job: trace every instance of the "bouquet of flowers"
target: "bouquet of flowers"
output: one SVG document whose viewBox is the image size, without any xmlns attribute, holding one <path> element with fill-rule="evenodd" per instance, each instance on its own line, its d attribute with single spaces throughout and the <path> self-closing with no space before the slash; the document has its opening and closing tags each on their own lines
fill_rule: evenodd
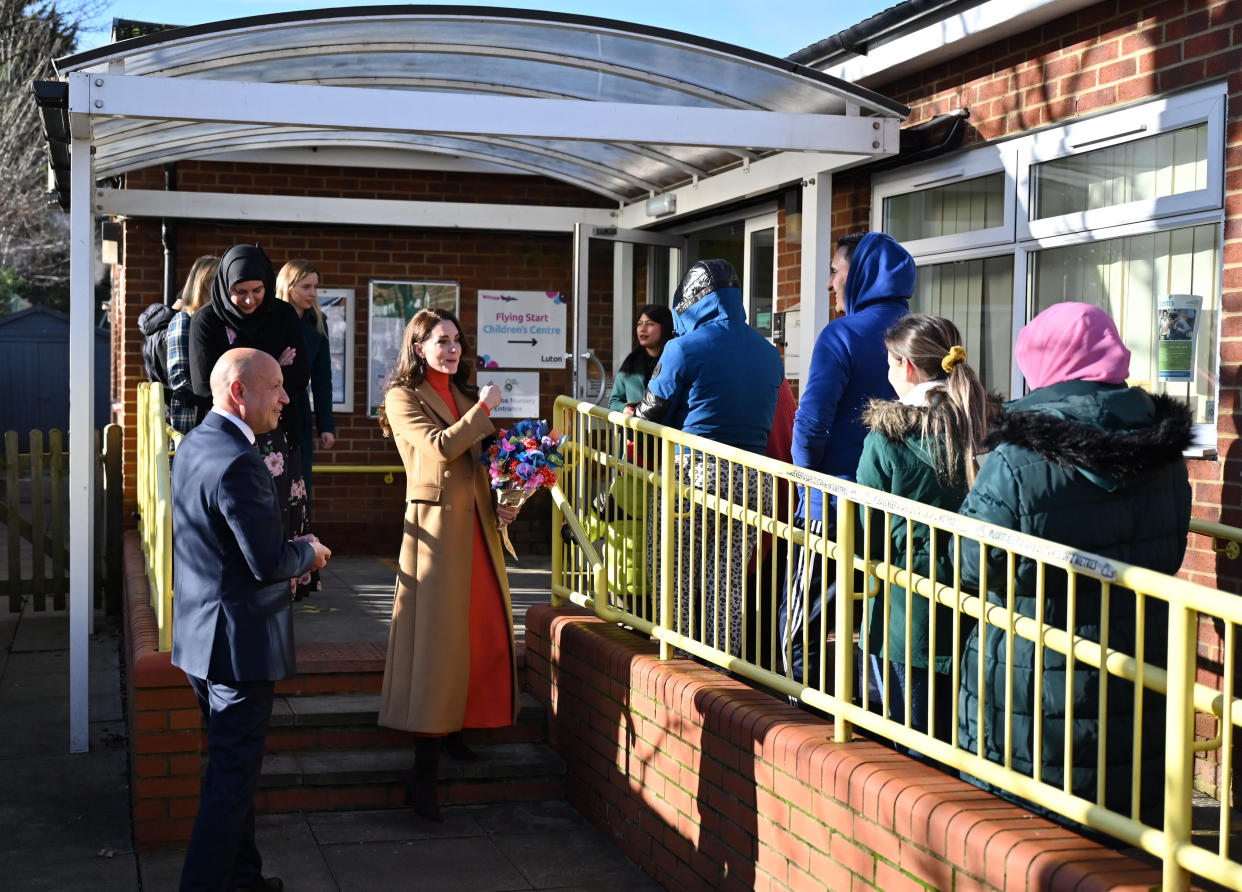
<svg viewBox="0 0 1242 892">
<path fill-rule="evenodd" d="M 568 437 L 548 428 L 547 421 L 523 420 L 509 429 L 501 429 L 496 432 L 494 441 L 484 450 L 480 460 L 488 469 L 492 487 L 496 492 L 498 504 L 518 508 L 539 489 L 554 486 L 557 480 L 557 469 L 565 465 L 560 449 Z M 501 523 L 500 530 L 504 545 L 511 556 L 517 557 L 507 532 L 507 524 Z"/>
</svg>

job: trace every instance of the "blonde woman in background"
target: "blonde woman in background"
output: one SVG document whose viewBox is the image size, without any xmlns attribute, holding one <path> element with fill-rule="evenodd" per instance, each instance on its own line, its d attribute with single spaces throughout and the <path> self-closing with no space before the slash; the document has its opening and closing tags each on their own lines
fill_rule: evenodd
<svg viewBox="0 0 1242 892">
<path fill-rule="evenodd" d="M 335 426 L 332 412 L 333 398 L 331 358 L 325 317 L 318 301 L 319 272 L 308 260 L 296 259 L 286 263 L 277 276 L 276 297 L 291 304 L 300 318 L 310 372 L 310 391 L 291 392 L 289 396 L 299 415 L 299 429 L 292 433 L 299 438 L 303 477 L 306 487 L 308 511 L 310 506 L 312 482 L 313 450 L 315 444 L 314 428 L 319 430 L 319 445 L 325 449 L 331 449 L 335 441 Z M 310 409 L 313 395 L 314 419 Z"/>
<path fill-rule="evenodd" d="M 179 310 L 169 324 L 167 342 L 168 391 L 166 397 L 169 424 L 180 433 L 186 433 L 201 421 L 210 407 L 210 401 L 194 395 L 191 381 L 189 359 L 190 319 L 195 312 L 210 300 L 212 283 L 219 265 L 219 257 L 204 254 L 194 261 L 181 294 Z"/>
</svg>

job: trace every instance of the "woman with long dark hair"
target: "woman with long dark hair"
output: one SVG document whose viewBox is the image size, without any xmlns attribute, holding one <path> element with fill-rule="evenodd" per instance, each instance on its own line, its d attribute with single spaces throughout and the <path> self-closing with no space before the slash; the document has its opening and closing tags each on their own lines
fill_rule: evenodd
<svg viewBox="0 0 1242 892">
<path fill-rule="evenodd" d="M 636 325 L 637 345 L 622 363 L 615 379 L 609 402 L 609 408 L 613 411 L 621 411 L 632 415 L 641 400 L 666 343 L 676 335 L 671 309 L 650 303 L 641 309 Z"/>
<path fill-rule="evenodd" d="M 518 702 L 511 605 L 497 521 L 511 522 L 518 511 L 494 503 L 486 470 L 479 460 L 484 439 L 495 431 L 488 415 L 500 404 L 501 390 L 491 383 L 479 390 L 469 383 L 468 346 L 456 316 L 447 310 L 430 308 L 419 311 L 405 329 L 399 358 L 378 413 L 381 430 L 395 441 L 406 471 L 406 511 L 378 724 L 419 735 L 407 790 L 412 810 L 427 820 L 442 821 L 435 790 L 441 749 L 458 759 L 476 758 L 458 733 L 464 728 L 501 728 L 515 721 Z"/>
</svg>

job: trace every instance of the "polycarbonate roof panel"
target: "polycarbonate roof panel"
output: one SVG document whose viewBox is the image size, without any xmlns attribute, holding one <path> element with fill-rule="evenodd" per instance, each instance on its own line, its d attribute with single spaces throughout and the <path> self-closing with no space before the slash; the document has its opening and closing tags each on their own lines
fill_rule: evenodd
<svg viewBox="0 0 1242 892">
<path fill-rule="evenodd" d="M 786 60 L 686 34 L 593 17 L 500 8 L 441 6 L 377 6 L 306 11 L 253 17 L 165 31 L 113 44 L 59 60 L 59 73 L 82 71 L 249 82 L 365 87 L 795 113 L 842 114 L 852 107 L 865 115 L 906 117 L 907 108 L 886 98 Z M 436 152 L 486 160 L 564 180 L 624 202 L 733 166 L 747 154 L 710 147 L 664 147 L 556 139 L 549 140 L 408 133 L 384 133 L 209 123 L 101 119 L 94 128 L 96 170 L 100 177 L 170 160 L 274 146 L 363 145 Z"/>
</svg>

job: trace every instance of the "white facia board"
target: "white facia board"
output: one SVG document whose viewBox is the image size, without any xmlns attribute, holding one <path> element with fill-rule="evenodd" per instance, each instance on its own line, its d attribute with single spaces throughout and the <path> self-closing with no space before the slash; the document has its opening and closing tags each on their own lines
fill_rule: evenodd
<svg viewBox="0 0 1242 892">
<path fill-rule="evenodd" d="M 540 372 L 519 372 L 487 368 L 478 370 L 477 383 L 480 388 L 490 383 L 500 388 L 502 395 L 501 403 L 490 415 L 500 418 L 537 419 L 539 413 L 540 379 Z"/>
<path fill-rule="evenodd" d="M 478 327 L 476 343 L 479 368 L 537 368 L 562 369 L 566 358 L 567 326 L 566 302 L 561 292 L 513 291 L 498 289 L 480 289 L 478 296 Z"/>
</svg>

